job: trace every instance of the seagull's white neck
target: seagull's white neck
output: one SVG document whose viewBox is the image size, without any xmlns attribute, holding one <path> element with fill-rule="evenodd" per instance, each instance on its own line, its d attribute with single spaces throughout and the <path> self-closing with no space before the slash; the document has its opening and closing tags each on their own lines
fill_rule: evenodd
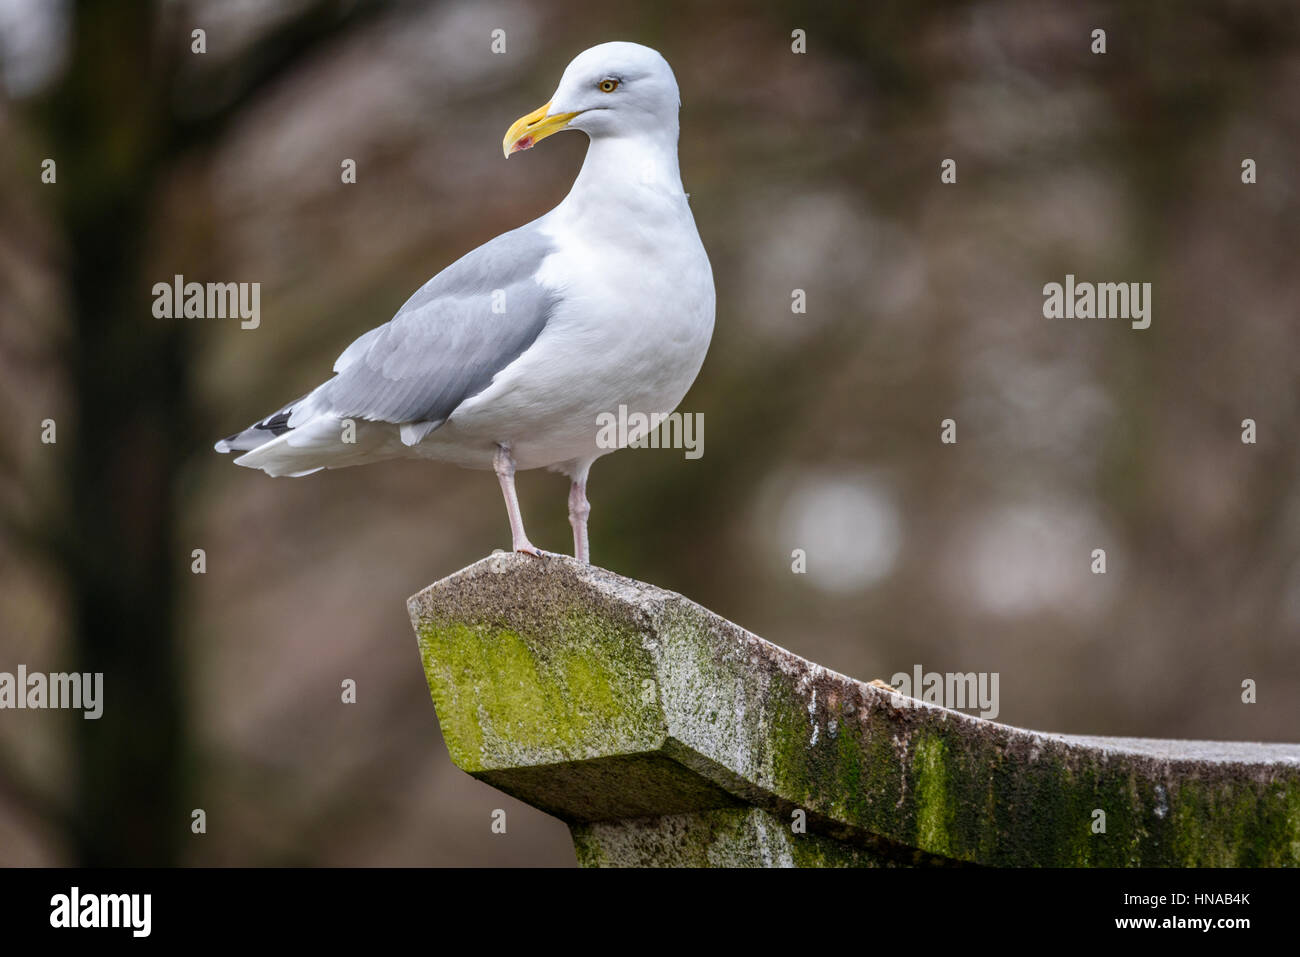
<svg viewBox="0 0 1300 957">
<path fill-rule="evenodd" d="M 681 182 L 677 153 L 677 124 L 673 123 L 671 128 L 640 132 L 630 135 L 592 137 L 583 165 L 570 192 L 554 212 L 564 220 L 580 220 L 597 213 L 607 215 L 610 209 L 622 210 L 629 216 L 662 214 L 665 207 L 684 208 L 686 199 Z"/>
</svg>

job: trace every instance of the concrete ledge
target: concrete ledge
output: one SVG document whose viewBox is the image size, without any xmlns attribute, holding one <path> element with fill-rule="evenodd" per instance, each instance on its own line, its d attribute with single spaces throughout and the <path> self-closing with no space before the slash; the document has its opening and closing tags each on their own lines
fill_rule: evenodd
<svg viewBox="0 0 1300 957">
<path fill-rule="evenodd" d="M 1017 729 L 916 701 L 810 663 L 673 593 L 564 558 L 501 554 L 486 558 L 424 589 L 408 602 L 433 700 L 451 758 L 464 771 L 569 823 L 580 863 L 587 865 L 753 865 L 1300 866 L 1300 746 L 1064 736 Z M 1091 830 L 1097 808 L 1105 812 L 1106 833 Z"/>
</svg>

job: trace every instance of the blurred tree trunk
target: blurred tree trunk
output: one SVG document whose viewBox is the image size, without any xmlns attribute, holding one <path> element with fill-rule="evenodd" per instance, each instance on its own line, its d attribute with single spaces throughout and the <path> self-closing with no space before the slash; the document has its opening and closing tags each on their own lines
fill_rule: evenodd
<svg viewBox="0 0 1300 957">
<path fill-rule="evenodd" d="M 56 203 L 63 238 L 70 321 L 62 353 L 75 394 L 69 404 L 75 419 L 59 430 L 65 461 L 62 511 L 47 518 L 70 603 L 71 669 L 104 675 L 103 716 L 77 723 L 72 845 L 77 862 L 86 865 L 169 864 L 178 861 L 194 803 L 202 807 L 186 779 L 189 757 L 179 616 L 190 575 L 190 544 L 177 541 L 177 476 L 188 457 L 209 444 L 191 393 L 191 358 L 185 320 L 154 318 L 151 286 L 172 277 L 146 275 L 150 229 L 167 229 L 157 218 L 177 164 L 211 146 L 230 121 L 269 86 L 329 40 L 385 5 L 377 0 L 348 3 L 329 0 L 308 6 L 206 71 L 176 69 L 190 53 L 190 25 L 174 22 L 179 7 L 138 0 L 80 0 L 73 7 L 68 68 L 40 107 L 57 172 Z"/>
<path fill-rule="evenodd" d="M 183 324 L 152 318 L 148 283 L 140 265 L 158 169 L 158 141 L 167 95 L 152 59 L 155 31 L 152 5 L 137 0 L 123 3 L 83 2 L 75 8 L 68 70 L 48 103 L 50 139 L 58 169 L 56 192 L 63 229 L 71 320 L 63 352 L 75 393 L 70 404 L 76 418 L 60 434 L 67 448 L 65 506 L 56 522 L 60 561 L 71 605 L 72 669 L 104 675 L 102 718 L 77 722 L 73 842 L 77 862 L 88 865 L 173 864 L 189 815 L 180 805 L 185 741 L 176 622 L 179 574 L 187 559 L 175 542 L 174 476 L 188 450 L 191 410 Z"/>
</svg>

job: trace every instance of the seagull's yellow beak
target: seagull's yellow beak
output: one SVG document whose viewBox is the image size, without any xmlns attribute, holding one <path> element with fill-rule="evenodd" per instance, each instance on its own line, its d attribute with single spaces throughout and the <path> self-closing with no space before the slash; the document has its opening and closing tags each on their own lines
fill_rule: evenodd
<svg viewBox="0 0 1300 957">
<path fill-rule="evenodd" d="M 518 119 L 510 126 L 503 140 L 503 153 L 507 158 L 513 153 L 531 148 L 539 141 L 565 128 L 578 112 L 564 113 L 547 116 L 551 104 L 549 102 L 538 109 Z"/>
</svg>

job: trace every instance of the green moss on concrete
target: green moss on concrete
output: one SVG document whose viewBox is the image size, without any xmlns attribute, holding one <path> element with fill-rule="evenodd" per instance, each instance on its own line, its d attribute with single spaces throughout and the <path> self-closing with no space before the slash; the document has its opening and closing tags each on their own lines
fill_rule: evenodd
<svg viewBox="0 0 1300 957">
<path fill-rule="evenodd" d="M 472 627 L 462 623 L 424 622 L 418 632 L 425 673 L 453 760 L 463 769 L 472 773 L 513 763 L 548 763 L 619 752 L 622 748 L 643 749 L 663 736 L 657 701 L 642 694 L 642 682 L 654 675 L 647 659 L 630 648 L 626 633 L 612 637 L 602 632 L 602 622 L 574 613 L 554 635 L 538 638 L 507 627 Z"/>
<path fill-rule="evenodd" d="M 866 787 L 864 765 L 869 759 L 864 743 L 861 725 L 852 714 L 845 715 L 842 709 L 836 719 L 836 726 L 833 736 L 836 789 L 830 794 L 829 811 L 837 819 L 848 821 L 864 821 L 868 819 L 871 794 Z"/>
<path fill-rule="evenodd" d="M 951 855 L 953 844 L 950 829 L 957 816 L 957 808 L 952 804 L 949 790 L 947 760 L 942 739 L 936 735 L 926 735 L 915 743 L 912 766 L 914 783 L 916 846 L 932 853 Z"/>
<path fill-rule="evenodd" d="M 1171 791 L 1171 806 L 1166 838 L 1175 858 L 1198 866 L 1221 867 L 1257 867 L 1300 866 L 1300 789 L 1273 782 L 1256 791 L 1234 788 L 1229 780 L 1209 781 L 1192 779 L 1179 782 Z"/>
<path fill-rule="evenodd" d="M 759 742 L 769 757 L 770 777 L 776 792 L 784 799 L 798 806 L 806 808 L 816 804 L 819 793 L 813 771 L 816 755 L 812 741 L 813 727 L 803 698 L 783 674 L 774 677 L 761 704 L 767 720 L 764 725 L 765 739 Z"/>
</svg>

